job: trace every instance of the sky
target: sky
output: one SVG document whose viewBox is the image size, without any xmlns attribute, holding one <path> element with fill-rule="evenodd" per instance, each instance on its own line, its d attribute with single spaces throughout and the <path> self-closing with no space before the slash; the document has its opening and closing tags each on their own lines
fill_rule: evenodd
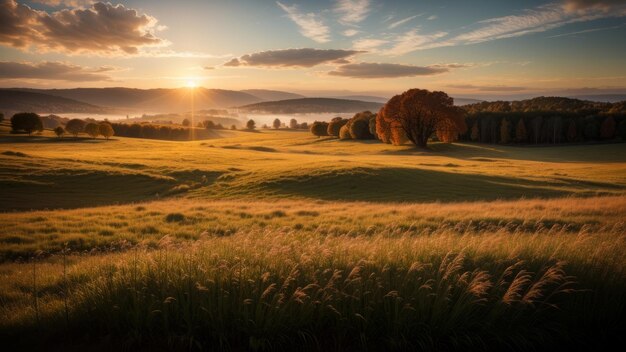
<svg viewBox="0 0 626 352">
<path fill-rule="evenodd" d="M 0 0 L 0 86 L 44 88 L 102 87 L 167 88 L 193 85 L 223 89 L 276 89 L 312 95 L 347 94 L 393 95 L 411 88 L 442 90 L 456 96 L 476 97 L 626 93 L 626 0 L 487 1 L 291 0 L 272 1 L 258 0 L 153 1 L 147 0 L 96 2 L 85 0 L 40 0 L 28 1 Z"/>
</svg>

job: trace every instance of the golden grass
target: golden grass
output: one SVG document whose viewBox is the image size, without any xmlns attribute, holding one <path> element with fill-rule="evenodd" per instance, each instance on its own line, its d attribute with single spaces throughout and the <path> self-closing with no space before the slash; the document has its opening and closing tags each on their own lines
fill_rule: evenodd
<svg viewBox="0 0 626 352">
<path fill-rule="evenodd" d="M 208 141 L 172 142 L 119 138 L 114 141 L 55 141 L 0 135 L 0 210 L 0 312 L 0 343 L 10 349 L 40 349 L 56 346 L 162 349 L 287 350 L 296 348 L 316 350 L 462 350 L 473 349 L 600 348 L 616 341 L 626 325 L 626 192 L 626 144 L 532 148 L 436 143 L 429 152 L 380 144 L 318 139 L 304 132 L 266 131 L 258 133 L 232 132 L 229 138 Z"/>
</svg>

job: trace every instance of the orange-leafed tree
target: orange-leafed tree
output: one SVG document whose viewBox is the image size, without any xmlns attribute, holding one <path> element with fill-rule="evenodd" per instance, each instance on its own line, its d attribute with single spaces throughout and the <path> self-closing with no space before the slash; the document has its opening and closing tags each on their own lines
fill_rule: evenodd
<svg viewBox="0 0 626 352">
<path fill-rule="evenodd" d="M 389 121 L 383 117 L 383 110 L 389 105 L 385 105 L 379 112 L 376 116 L 375 121 L 375 128 L 376 136 L 384 143 L 392 144 L 397 146 L 406 143 L 408 139 L 405 133 L 400 125 L 399 121 Z"/>
<path fill-rule="evenodd" d="M 444 131 L 448 135 L 463 133 L 467 130 L 462 111 L 453 105 L 453 99 L 443 92 L 437 91 L 432 92 L 420 89 L 411 89 L 390 99 L 380 112 L 381 117 L 377 121 L 377 135 L 392 136 L 392 128 L 399 128 L 412 143 L 421 148 L 426 148 L 429 138 L 438 131 Z M 381 121 L 380 132 L 378 124 Z"/>
</svg>

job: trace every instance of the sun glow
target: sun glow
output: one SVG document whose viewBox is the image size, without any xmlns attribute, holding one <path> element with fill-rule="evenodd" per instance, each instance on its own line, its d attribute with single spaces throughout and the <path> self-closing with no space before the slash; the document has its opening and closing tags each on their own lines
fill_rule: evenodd
<svg viewBox="0 0 626 352">
<path fill-rule="evenodd" d="M 192 80 L 188 80 L 186 83 L 186 87 L 189 88 L 196 88 L 197 86 L 197 85 L 196 81 Z"/>
</svg>

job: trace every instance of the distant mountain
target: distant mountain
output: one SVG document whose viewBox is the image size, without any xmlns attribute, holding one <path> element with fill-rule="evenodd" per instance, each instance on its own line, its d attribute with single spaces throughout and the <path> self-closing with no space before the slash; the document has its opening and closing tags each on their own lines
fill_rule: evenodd
<svg viewBox="0 0 626 352">
<path fill-rule="evenodd" d="M 570 96 L 570 98 L 598 102 L 606 102 L 613 103 L 622 101 L 626 101 L 626 94 L 606 94 L 602 95 L 582 95 Z"/>
<path fill-rule="evenodd" d="M 112 109 L 110 109 L 62 97 L 30 91 L 25 91 L 5 89 L 0 89 L 0 110 L 7 112 L 20 112 L 24 111 L 28 112 L 47 113 L 79 113 L 102 114 L 112 113 Z"/>
<path fill-rule="evenodd" d="M 381 97 L 377 96 L 359 95 L 349 95 L 347 96 L 341 96 L 331 97 L 334 98 L 339 99 L 358 100 L 367 102 L 371 102 L 380 103 L 384 104 L 388 102 L 389 98 Z"/>
<path fill-rule="evenodd" d="M 483 101 L 483 100 L 467 98 L 454 98 L 453 96 L 454 101 L 454 105 L 460 106 L 465 105 L 479 103 Z"/>
<path fill-rule="evenodd" d="M 288 92 L 271 90 L 257 89 L 247 89 L 245 90 L 241 90 L 240 92 L 246 93 L 256 97 L 261 101 L 274 101 L 281 100 L 294 99 L 305 98 L 305 96 L 298 94 Z"/>
<path fill-rule="evenodd" d="M 196 88 L 192 90 L 187 88 L 161 89 L 104 88 L 76 88 L 74 89 L 52 89 L 48 90 L 34 89 L 19 89 L 25 91 L 46 94 L 80 101 L 90 104 L 109 107 L 157 112 L 175 112 L 190 111 L 193 96 L 194 109 L 223 108 L 260 102 L 262 99 L 244 92 L 216 89 Z"/>
<path fill-rule="evenodd" d="M 265 113 L 278 113 L 282 114 L 305 113 L 350 113 L 368 110 L 375 112 L 378 111 L 383 104 L 379 103 L 356 100 L 339 99 L 331 98 L 302 98 L 300 99 L 293 99 L 258 103 L 241 106 L 240 109 L 250 112 Z"/>
</svg>

